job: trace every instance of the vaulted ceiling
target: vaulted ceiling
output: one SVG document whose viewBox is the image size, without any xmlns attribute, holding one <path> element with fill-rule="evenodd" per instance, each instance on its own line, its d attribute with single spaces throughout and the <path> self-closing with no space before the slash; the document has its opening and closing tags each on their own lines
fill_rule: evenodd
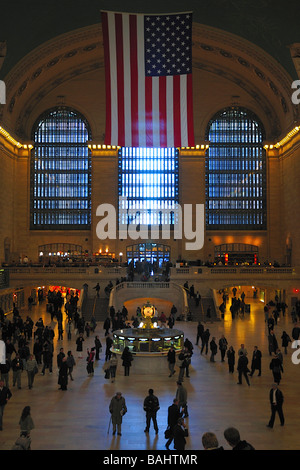
<svg viewBox="0 0 300 470">
<path fill-rule="evenodd" d="M 293 79 L 297 78 L 295 67 L 290 53 L 289 45 L 300 42 L 299 16 L 300 8 L 298 0 L 238 0 L 178 0 L 151 0 L 151 2 L 141 2 L 141 0 L 93 0 L 53 0 L 46 2 L 39 0 L 3 0 L 0 5 L 0 43 L 6 40 L 6 56 L 0 72 L 0 78 L 4 79 L 7 74 L 24 56 L 43 43 L 57 36 L 76 29 L 96 24 L 101 22 L 100 10 L 125 11 L 139 13 L 168 13 L 182 11 L 192 11 L 195 22 L 220 29 L 237 35 L 262 48 L 284 67 Z"/>
</svg>

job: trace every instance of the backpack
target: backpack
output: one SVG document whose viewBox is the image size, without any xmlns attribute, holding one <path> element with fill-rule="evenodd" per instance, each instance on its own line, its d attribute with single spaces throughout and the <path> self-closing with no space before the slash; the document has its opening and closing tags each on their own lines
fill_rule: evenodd
<svg viewBox="0 0 300 470">
<path fill-rule="evenodd" d="M 156 411 L 159 409 L 158 400 L 154 395 L 151 395 L 146 398 L 144 407 L 145 411 Z"/>
</svg>

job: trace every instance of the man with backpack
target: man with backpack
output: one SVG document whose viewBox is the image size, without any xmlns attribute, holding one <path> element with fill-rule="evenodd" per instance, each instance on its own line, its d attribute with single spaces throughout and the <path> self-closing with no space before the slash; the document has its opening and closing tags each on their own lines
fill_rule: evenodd
<svg viewBox="0 0 300 470">
<path fill-rule="evenodd" d="M 158 433 L 158 428 L 156 416 L 158 410 L 160 409 L 159 402 L 158 398 L 154 395 L 154 393 L 153 389 L 149 389 L 148 391 L 149 395 L 145 398 L 143 407 L 146 413 L 146 427 L 144 431 L 148 433 L 149 431 L 151 420 L 152 418 L 154 428 L 157 435 Z"/>
</svg>

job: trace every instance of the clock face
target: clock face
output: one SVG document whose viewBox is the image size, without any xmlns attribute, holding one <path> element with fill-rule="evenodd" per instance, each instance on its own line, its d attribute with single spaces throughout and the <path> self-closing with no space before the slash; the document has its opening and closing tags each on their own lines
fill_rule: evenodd
<svg viewBox="0 0 300 470">
<path fill-rule="evenodd" d="M 146 307 L 145 306 L 144 311 L 143 313 L 145 317 L 152 317 L 154 313 L 154 311 L 153 307 Z"/>
</svg>

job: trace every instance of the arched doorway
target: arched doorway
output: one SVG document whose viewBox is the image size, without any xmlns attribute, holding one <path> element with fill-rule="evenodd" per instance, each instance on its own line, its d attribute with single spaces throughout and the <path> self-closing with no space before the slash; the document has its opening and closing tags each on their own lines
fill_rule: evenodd
<svg viewBox="0 0 300 470">
<path fill-rule="evenodd" d="M 148 242 L 150 243 L 143 243 L 127 246 L 126 252 L 128 264 L 132 262 L 135 264 L 138 262 L 146 262 L 156 266 L 160 267 L 165 263 L 170 261 L 170 246 L 162 244 L 154 243 Z"/>
</svg>

